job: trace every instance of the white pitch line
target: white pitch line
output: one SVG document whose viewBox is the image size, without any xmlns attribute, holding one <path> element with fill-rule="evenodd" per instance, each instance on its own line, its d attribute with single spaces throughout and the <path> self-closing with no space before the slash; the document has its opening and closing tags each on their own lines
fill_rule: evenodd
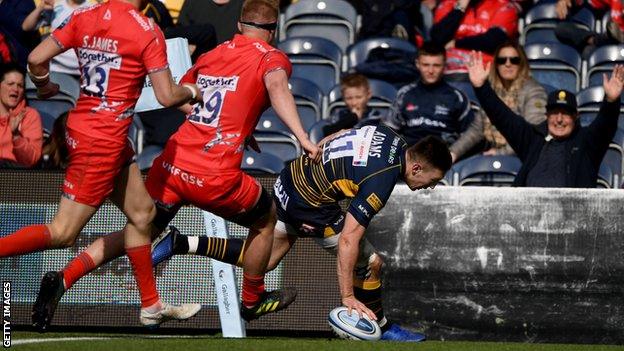
<svg viewBox="0 0 624 351">
<path fill-rule="evenodd" d="M 54 342 L 69 341 L 76 341 L 99 340 L 108 340 L 114 338 L 106 337 L 66 337 L 62 338 L 46 338 L 30 339 L 12 340 L 11 345 L 33 344 L 34 343 Z"/>
<path fill-rule="evenodd" d="M 73 337 L 51 338 L 42 338 L 26 339 L 12 340 L 11 345 L 18 345 L 39 343 L 52 342 L 77 341 L 104 340 L 120 339 L 124 338 L 149 339 L 156 339 L 177 338 L 184 339 L 207 338 L 204 336 L 182 335 L 137 335 L 135 336 L 127 336 L 105 337 Z"/>
</svg>

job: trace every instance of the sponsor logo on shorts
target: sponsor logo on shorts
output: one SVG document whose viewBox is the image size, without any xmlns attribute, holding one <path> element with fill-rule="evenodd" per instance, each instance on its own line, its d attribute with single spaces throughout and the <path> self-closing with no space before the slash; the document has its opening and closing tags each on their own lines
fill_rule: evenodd
<svg viewBox="0 0 624 351">
<path fill-rule="evenodd" d="M 69 148 L 74 149 L 76 149 L 78 145 L 78 141 L 74 138 L 71 137 L 67 131 L 66 130 L 65 135 L 66 144 Z"/>
<path fill-rule="evenodd" d="M 172 165 L 165 161 L 163 161 L 162 166 L 165 170 L 174 176 L 178 177 L 188 184 L 195 185 L 199 187 L 203 187 L 204 183 L 203 179 L 196 176 L 188 173 Z"/>
<path fill-rule="evenodd" d="M 276 197 L 278 198 L 280 206 L 282 207 L 282 209 L 286 211 L 289 200 L 289 196 L 286 193 L 281 181 L 281 177 L 278 177 L 274 185 L 274 192 Z"/>
<path fill-rule="evenodd" d="M 74 185 L 70 182 L 66 180 L 64 180 L 64 186 L 70 189 L 73 189 L 74 187 Z"/>
<path fill-rule="evenodd" d="M 367 198 L 366 200 L 369 205 L 377 212 L 383 207 L 383 203 L 375 193 L 371 193 Z"/>
</svg>

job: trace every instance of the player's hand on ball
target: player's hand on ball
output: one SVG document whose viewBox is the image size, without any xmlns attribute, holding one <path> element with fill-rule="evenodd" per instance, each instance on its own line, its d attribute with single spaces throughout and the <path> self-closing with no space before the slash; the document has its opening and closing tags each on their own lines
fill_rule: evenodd
<svg viewBox="0 0 624 351">
<path fill-rule="evenodd" d="M 356 312 L 361 316 L 366 315 L 372 320 L 378 320 L 374 312 L 365 306 L 362 302 L 357 299 L 352 295 L 350 296 L 342 298 L 342 304 L 349 309 L 349 314 Z"/>
<path fill-rule="evenodd" d="M 60 88 L 58 84 L 48 81 L 48 83 L 42 86 L 38 87 L 37 88 L 37 97 L 41 99 L 46 99 L 56 95 L 59 91 Z"/>
</svg>

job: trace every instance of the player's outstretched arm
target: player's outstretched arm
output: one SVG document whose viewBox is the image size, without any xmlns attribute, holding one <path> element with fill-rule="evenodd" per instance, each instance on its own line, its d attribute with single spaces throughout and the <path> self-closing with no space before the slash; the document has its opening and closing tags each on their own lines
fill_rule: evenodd
<svg viewBox="0 0 624 351">
<path fill-rule="evenodd" d="M 286 72 L 280 69 L 267 73 L 264 78 L 264 82 L 270 97 L 271 105 L 283 122 L 288 126 L 310 158 L 317 160 L 320 158 L 319 148 L 313 143 L 309 139 L 307 134 L 304 130 L 299 117 L 294 99 L 288 87 L 288 78 Z"/>
<path fill-rule="evenodd" d="M 186 83 L 179 85 L 175 83 L 171 74 L 171 70 L 167 69 L 150 73 L 149 77 L 152 83 L 155 95 L 159 103 L 165 107 L 179 106 L 188 102 L 194 103 L 203 100 L 199 88 L 194 84 Z"/>
<path fill-rule="evenodd" d="M 42 42 L 29 54 L 27 67 L 29 76 L 37 88 L 37 95 L 41 98 L 48 98 L 57 94 L 59 89 L 59 85 L 50 81 L 49 61 L 55 56 L 64 51 L 50 36 Z"/>
<path fill-rule="evenodd" d="M 353 274 L 359 251 L 359 243 L 365 232 L 365 227 L 358 223 L 351 213 L 347 213 L 338 244 L 337 272 L 342 304 L 348 308 L 350 313 L 354 310 L 361 315 L 366 314 L 371 320 L 377 320 L 375 313 L 365 306 L 362 302 L 355 298 L 353 287 Z"/>
</svg>

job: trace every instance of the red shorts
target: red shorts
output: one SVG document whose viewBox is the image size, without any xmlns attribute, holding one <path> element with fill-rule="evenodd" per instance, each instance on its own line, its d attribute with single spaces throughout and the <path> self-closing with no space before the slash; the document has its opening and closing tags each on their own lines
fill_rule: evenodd
<svg viewBox="0 0 624 351">
<path fill-rule="evenodd" d="M 68 128 L 66 132 L 66 142 L 69 153 L 69 160 L 62 189 L 64 196 L 79 203 L 97 207 L 112 193 L 116 179 L 122 168 L 132 162 L 134 152 L 128 143 L 119 143 L 98 138 L 94 138 L 90 136 Z"/>
<path fill-rule="evenodd" d="M 262 189 L 261 185 L 252 177 L 240 170 L 235 170 L 214 174 L 196 174 L 188 172 L 174 166 L 171 161 L 161 155 L 155 159 L 147 177 L 146 186 L 149 193 L 156 203 L 169 209 L 176 209 L 185 204 L 191 204 L 201 209 L 227 219 L 235 215 L 248 211 L 253 208 L 260 196 Z"/>
</svg>

